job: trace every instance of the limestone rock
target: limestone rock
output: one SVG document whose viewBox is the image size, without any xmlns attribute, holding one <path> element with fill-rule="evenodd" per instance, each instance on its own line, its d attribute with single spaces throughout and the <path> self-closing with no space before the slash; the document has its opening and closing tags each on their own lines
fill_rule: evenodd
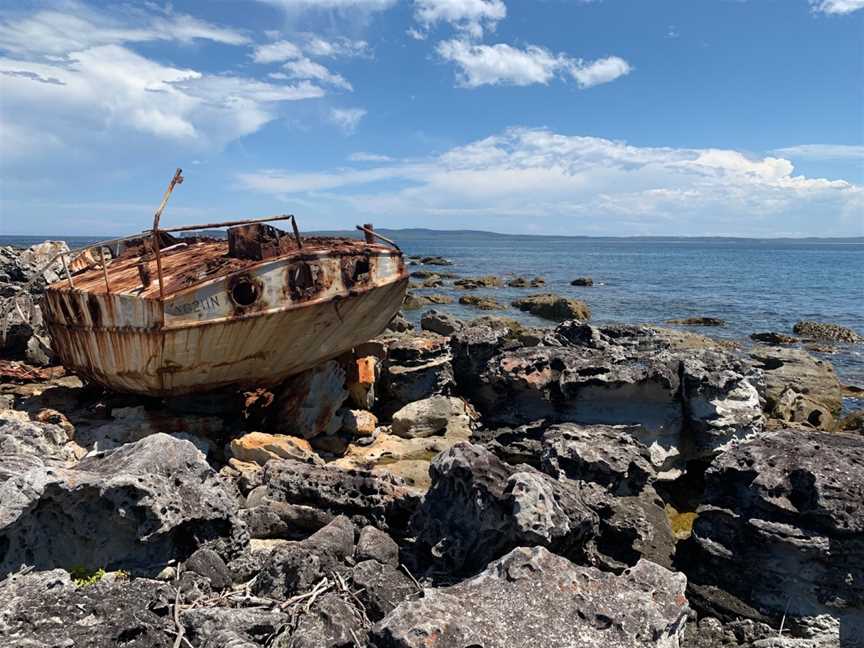
<svg viewBox="0 0 864 648">
<path fill-rule="evenodd" d="M 748 616 L 767 621 L 776 628 L 785 615 L 785 626 L 793 630 L 831 619 L 850 637 L 860 637 L 864 629 L 864 489 L 864 439 L 857 436 L 793 430 L 779 430 L 761 435 L 719 455 L 705 474 L 705 496 L 685 550 L 679 550 L 679 561 L 705 601 L 699 605 L 730 616 Z"/>
<path fill-rule="evenodd" d="M 798 338 L 780 333 L 776 332 L 761 332 L 751 334 L 750 337 L 752 340 L 773 346 L 786 345 L 794 344 L 798 342 Z"/>
<path fill-rule="evenodd" d="M 342 425 L 335 415 L 349 395 L 345 386 L 346 376 L 344 369 L 336 361 L 328 361 L 292 378 L 284 382 L 276 395 L 273 408 L 272 428 L 279 433 L 302 437 L 308 439 L 323 433 L 334 432 Z"/>
<path fill-rule="evenodd" d="M 459 429 L 466 430 L 470 435 L 471 413 L 469 407 L 462 398 L 442 396 L 438 395 L 408 404 L 393 414 L 392 419 L 391 432 L 396 435 L 407 438 L 425 437 L 443 434 Z"/>
<path fill-rule="evenodd" d="M 231 455 L 239 461 L 256 463 L 262 466 L 272 459 L 290 459 L 303 462 L 323 464 L 321 458 L 315 453 L 307 440 L 287 435 L 252 432 L 230 442 L 229 447 Z"/>
<path fill-rule="evenodd" d="M 190 443 L 162 434 L 157 434 L 116 449 L 86 457 L 73 468 L 35 468 L 0 485 L 0 572 L 9 573 L 25 563 L 43 569 L 58 566 L 146 571 L 175 558 L 183 559 L 198 547 L 210 541 L 218 542 L 221 550 L 230 553 L 245 543 L 245 536 L 234 515 L 238 501 L 222 485 L 199 451 Z"/>
<path fill-rule="evenodd" d="M 590 308 L 582 301 L 549 293 L 534 295 L 513 301 L 512 305 L 520 310 L 529 312 L 541 318 L 560 322 L 571 319 L 588 320 L 591 316 Z"/>
<path fill-rule="evenodd" d="M 69 466 L 76 461 L 77 457 L 74 445 L 70 441 L 69 435 L 63 427 L 54 424 L 31 421 L 26 413 L 12 410 L 0 410 L 0 483 L 25 473 L 32 468 L 38 468 L 48 466 Z"/>
<path fill-rule="evenodd" d="M 389 613 L 400 603 L 417 594 L 417 587 L 409 577 L 396 566 L 370 559 L 359 562 L 352 571 L 351 579 L 354 585 L 360 592 L 358 596 L 363 604 L 371 620 L 375 621 L 379 620 Z"/>
<path fill-rule="evenodd" d="M 422 599 L 402 603 L 372 629 L 375 645 L 411 648 L 424 648 L 428 646 L 483 646 L 487 648 L 509 648 L 513 646 L 580 646 L 600 648 L 610 646 L 678 648 L 689 610 L 684 593 L 686 578 L 644 560 L 619 576 L 577 565 L 540 547 L 519 547 L 488 566 L 482 574 L 453 586 L 427 590 Z"/>
<path fill-rule="evenodd" d="M 423 330 L 428 331 L 444 336 L 449 336 L 464 327 L 464 323 L 457 318 L 447 313 L 439 311 L 433 309 L 426 312 L 422 315 L 420 324 Z"/>
<path fill-rule="evenodd" d="M 839 412 L 842 406 L 843 389 L 832 366 L 826 361 L 817 359 L 803 350 L 794 348 L 768 347 L 759 346 L 752 349 L 749 356 L 755 361 L 755 366 L 763 371 L 765 384 L 766 411 L 772 412 L 780 401 L 781 394 L 788 388 L 807 397 L 832 414 Z M 803 412 L 806 416 L 801 420 L 807 420 L 809 413 Z"/>
<path fill-rule="evenodd" d="M 387 330 L 397 332 L 405 332 L 414 330 L 414 325 L 399 312 L 393 318 L 387 326 Z"/>
</svg>

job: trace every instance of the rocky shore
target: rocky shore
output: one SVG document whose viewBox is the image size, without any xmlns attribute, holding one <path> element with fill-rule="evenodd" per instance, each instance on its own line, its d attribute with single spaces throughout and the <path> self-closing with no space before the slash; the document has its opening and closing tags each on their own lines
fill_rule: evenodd
<svg viewBox="0 0 864 648">
<path fill-rule="evenodd" d="M 864 436 L 861 413 L 843 413 L 843 398 L 856 390 L 841 383 L 832 367 L 785 334 L 757 332 L 752 349 L 661 326 L 591 325 L 588 304 L 549 293 L 527 295 L 515 307 L 547 318 L 550 325 L 538 328 L 492 314 L 468 321 L 431 309 L 427 296 L 410 296 L 405 308 L 420 308 L 419 329 L 399 315 L 382 335 L 275 388 L 157 400 L 106 392 L 55 365 L 36 301 L 48 277 L 35 272 L 54 245 L 27 251 L 0 248 L 0 296 L 6 305 L 0 345 L 0 645 L 36 648 L 93 646 L 228 648 L 375 647 L 795 647 L 864 646 Z M 805 321 L 795 333 L 824 343 L 861 344 L 857 332 Z M 450 261 L 428 256 L 414 276 L 433 287 L 455 275 L 436 271 Z M 466 295 L 502 280 L 480 276 L 458 286 Z M 542 277 L 512 279 L 519 288 L 543 287 Z"/>
</svg>

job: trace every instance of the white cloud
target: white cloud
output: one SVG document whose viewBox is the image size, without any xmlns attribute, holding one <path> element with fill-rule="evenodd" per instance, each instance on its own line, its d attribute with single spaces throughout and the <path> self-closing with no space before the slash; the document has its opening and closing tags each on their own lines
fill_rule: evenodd
<svg viewBox="0 0 864 648">
<path fill-rule="evenodd" d="M 304 51 L 311 56 L 322 57 L 342 57 L 346 58 L 368 56 L 369 54 L 369 47 L 367 42 L 363 40 L 354 40 L 342 37 L 327 40 L 314 34 L 305 34 Z"/>
<path fill-rule="evenodd" d="M 830 14 L 837 14 L 841 15 L 850 13 L 864 8 L 864 0 L 809 0 L 814 11 Z"/>
<path fill-rule="evenodd" d="M 502 43 L 491 45 L 476 45 L 460 39 L 441 41 L 436 48 L 439 55 L 446 60 L 456 63 L 459 67 L 458 83 L 465 87 L 473 88 L 488 84 L 495 85 L 499 84 L 524 86 L 538 83 L 547 84 L 567 62 L 542 47 L 528 46 L 524 51 Z"/>
<path fill-rule="evenodd" d="M 331 72 L 325 67 L 304 57 L 297 60 L 288 62 L 283 65 L 283 69 L 287 72 L 289 78 L 298 79 L 312 79 L 337 87 L 350 91 L 353 89 L 350 83 L 342 76 Z"/>
<path fill-rule="evenodd" d="M 628 62 L 616 56 L 613 56 L 589 62 L 578 60 L 569 65 L 568 70 L 581 88 L 587 88 L 610 82 L 631 72 L 632 68 Z"/>
<path fill-rule="evenodd" d="M 441 22 L 448 23 L 472 38 L 482 38 L 484 31 L 493 31 L 496 24 L 506 16 L 506 6 L 502 0 L 415 0 L 415 18 L 422 27 L 422 31 L 414 30 L 413 38 L 420 37 L 436 24 Z"/>
<path fill-rule="evenodd" d="M 807 144 L 775 149 L 773 153 L 793 158 L 806 159 L 830 160 L 849 159 L 856 159 L 860 161 L 864 161 L 864 145 L 841 145 L 819 144 Z"/>
<path fill-rule="evenodd" d="M 29 15 L 11 13 L 11 17 L 0 22 L 0 47 L 14 54 L 61 54 L 104 45 L 165 40 L 185 42 L 201 39 L 232 45 L 241 45 L 250 41 L 245 35 L 235 30 L 217 26 L 190 16 L 181 14 L 145 15 L 138 12 L 131 15 L 97 13 L 78 3 L 66 3 L 64 11 L 48 9 Z"/>
<path fill-rule="evenodd" d="M 542 47 L 531 45 L 522 50 L 503 43 L 492 45 L 474 44 L 462 39 L 453 39 L 440 42 L 436 48 L 439 55 L 446 60 L 456 63 L 459 68 L 456 81 L 463 87 L 474 88 L 484 85 L 512 85 L 523 86 L 535 84 L 547 84 L 560 73 L 567 73 L 575 79 L 580 87 L 585 88 L 611 81 L 630 72 L 632 68 L 625 60 L 615 56 L 593 61 L 571 58 L 563 54 L 555 54 Z"/>
<path fill-rule="evenodd" d="M 295 13 L 303 11 L 340 11 L 344 12 L 357 11 L 365 13 L 369 13 L 386 10 L 395 4 L 397 0 L 258 0 L 263 3 L 278 7 L 289 13 Z"/>
<path fill-rule="evenodd" d="M 252 58 L 255 62 L 264 64 L 268 63 L 279 62 L 299 58 L 303 55 L 300 48 L 292 42 L 281 40 L 272 43 L 256 46 L 253 52 Z"/>
<path fill-rule="evenodd" d="M 334 123 L 347 134 L 353 133 L 356 129 L 360 121 L 367 113 L 366 109 L 358 108 L 345 108 L 347 109 L 331 108 L 329 115 L 330 120 Z"/>
<path fill-rule="evenodd" d="M 349 208 L 359 215 L 373 213 L 396 224 L 409 212 L 421 219 L 446 218 L 450 226 L 458 225 L 467 216 L 495 216 L 491 228 L 520 229 L 529 221 L 544 230 L 543 223 L 569 223 L 569 232 L 690 234 L 733 231 L 743 235 L 771 235 L 809 227 L 808 218 L 817 209 L 821 222 L 809 224 L 814 233 L 862 234 L 861 211 L 864 206 L 864 189 L 849 182 L 796 175 L 791 161 L 771 156 L 755 160 L 735 150 L 639 147 L 600 138 L 563 135 L 544 130 L 516 128 L 421 161 L 386 162 L 368 169 L 299 174 L 270 170 L 240 175 L 241 186 L 264 193 L 290 196 L 314 195 L 324 209 Z M 834 218 L 833 231 L 826 223 Z"/>
<path fill-rule="evenodd" d="M 385 155 L 362 152 L 355 152 L 348 156 L 348 160 L 356 162 L 385 162 L 392 161 L 393 158 Z"/>
</svg>

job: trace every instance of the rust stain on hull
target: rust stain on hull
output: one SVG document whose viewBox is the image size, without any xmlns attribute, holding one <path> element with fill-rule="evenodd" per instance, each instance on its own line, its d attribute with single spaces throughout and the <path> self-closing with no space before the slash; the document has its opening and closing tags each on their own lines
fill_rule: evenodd
<svg viewBox="0 0 864 648">
<path fill-rule="evenodd" d="M 230 257 L 228 241 L 196 240 L 161 252 L 164 298 L 160 298 L 157 281 L 143 282 L 139 266 L 154 266 L 146 249 L 114 259 L 107 267 L 108 291 L 102 268 L 88 268 L 75 276 L 74 289 L 62 281 L 47 287 L 44 298 L 46 322 L 54 347 L 67 368 L 115 391 L 155 395 L 181 394 L 209 390 L 228 385 L 253 386 L 274 384 L 345 352 L 380 333 L 399 309 L 409 282 L 400 251 L 356 240 L 312 237 L 299 240 L 269 240 L 263 247 L 235 241 L 231 244 L 259 258 Z"/>
</svg>

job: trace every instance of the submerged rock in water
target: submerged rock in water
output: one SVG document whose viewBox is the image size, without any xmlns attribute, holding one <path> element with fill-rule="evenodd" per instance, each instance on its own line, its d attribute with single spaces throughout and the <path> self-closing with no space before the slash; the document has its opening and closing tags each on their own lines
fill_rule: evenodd
<svg viewBox="0 0 864 648">
<path fill-rule="evenodd" d="M 790 345 L 798 342 L 798 338 L 780 333 L 774 332 L 751 333 L 750 338 L 755 341 L 774 346 L 783 345 Z"/>
<path fill-rule="evenodd" d="M 537 288 L 545 285 L 545 279 L 542 277 L 535 277 L 531 279 L 522 276 L 518 276 L 506 282 L 508 287 L 519 288 Z"/>
<path fill-rule="evenodd" d="M 520 547 L 489 565 L 480 575 L 453 586 L 426 590 L 423 599 L 401 603 L 372 629 L 372 636 L 377 645 L 403 648 L 420 648 L 431 645 L 450 646 L 483 646 L 487 648 L 509 648 L 513 646 L 578 646 L 602 648 L 612 646 L 678 648 L 689 610 L 684 593 L 686 578 L 645 560 L 618 576 L 589 567 L 578 566 L 540 547 Z"/>
<path fill-rule="evenodd" d="M 504 284 L 499 277 L 492 275 L 485 276 L 459 279 L 454 281 L 454 287 L 465 290 L 472 290 L 480 288 L 487 288 L 500 287 Z"/>
<path fill-rule="evenodd" d="M 854 343 L 859 342 L 864 338 L 853 329 L 835 324 L 829 323 L 809 321 L 799 321 L 793 327 L 793 332 L 800 336 L 810 339 L 846 343 Z"/>
<path fill-rule="evenodd" d="M 706 317 L 703 316 L 699 317 L 693 317 L 667 320 L 667 323 L 688 326 L 699 326 L 716 327 L 725 326 L 726 324 L 725 320 L 713 317 Z"/>
<path fill-rule="evenodd" d="M 590 287 L 594 285 L 593 277 L 578 277 L 569 283 L 574 286 L 585 287 Z"/>
<path fill-rule="evenodd" d="M 785 616 L 785 627 L 806 635 L 824 627 L 840 645 L 853 645 L 864 632 L 864 487 L 864 439 L 858 436 L 780 429 L 748 441 L 720 455 L 705 474 L 705 495 L 687 545 L 679 550 L 677 559 L 691 580 L 701 607 L 733 618 L 749 608 L 751 618 L 762 618 L 777 627 Z"/>
<path fill-rule="evenodd" d="M 590 308 L 583 301 L 551 294 L 539 294 L 512 301 L 512 306 L 542 318 L 554 321 L 563 321 L 572 319 L 587 320 L 591 317 Z"/>
<path fill-rule="evenodd" d="M 494 299 L 487 297 L 483 297 L 475 295 L 468 295 L 460 297 L 459 302 L 460 304 L 470 306 L 482 310 L 504 310 L 506 307 Z"/>
<path fill-rule="evenodd" d="M 192 443 L 160 433 L 113 450 L 88 456 L 73 468 L 38 468 L 0 484 L 0 572 L 7 573 L 26 563 L 40 568 L 63 567 L 105 568 L 148 571 L 173 559 L 184 558 L 202 544 L 214 541 L 229 553 L 245 542 L 244 532 L 234 515 L 238 503 L 234 495 L 225 489 L 200 452 Z"/>
</svg>

